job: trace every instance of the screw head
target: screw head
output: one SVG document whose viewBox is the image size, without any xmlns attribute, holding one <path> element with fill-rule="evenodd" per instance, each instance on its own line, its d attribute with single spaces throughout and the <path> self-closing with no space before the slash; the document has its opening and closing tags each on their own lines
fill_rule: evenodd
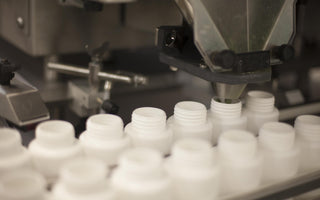
<svg viewBox="0 0 320 200">
<path fill-rule="evenodd" d="M 21 17 L 17 17 L 16 21 L 17 23 L 18 28 L 23 29 L 25 25 L 24 19 Z"/>
</svg>

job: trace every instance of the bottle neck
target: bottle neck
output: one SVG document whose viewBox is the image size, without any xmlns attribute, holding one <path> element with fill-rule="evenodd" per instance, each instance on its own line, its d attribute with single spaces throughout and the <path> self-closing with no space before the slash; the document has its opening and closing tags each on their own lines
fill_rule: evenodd
<svg viewBox="0 0 320 200">
<path fill-rule="evenodd" d="M 174 146 L 172 152 L 172 157 L 171 157 L 173 165 L 177 167 L 183 167 L 204 168 L 208 168 L 212 167 L 215 163 L 214 158 L 215 160 L 215 155 L 213 149 L 210 144 L 209 142 L 203 140 L 197 139 L 185 139 L 178 141 Z"/>
<path fill-rule="evenodd" d="M 289 125 L 284 123 L 276 122 L 270 122 L 265 124 L 261 127 L 261 128 L 259 132 L 259 143 L 261 147 L 267 149 L 277 151 L 289 150 L 293 148 L 294 144 L 295 136 L 295 132 L 292 126 Z"/>
<path fill-rule="evenodd" d="M 224 103 L 220 102 L 218 98 L 213 98 L 211 101 L 211 105 L 210 109 L 212 114 L 212 116 L 219 118 L 224 118 L 228 119 L 233 118 L 238 118 L 242 115 L 241 114 L 242 105 L 240 100 L 233 100 L 229 103 Z"/>
<path fill-rule="evenodd" d="M 298 117 L 297 118 L 295 121 L 294 127 L 296 131 L 298 137 L 312 141 L 320 141 L 320 117 L 312 115 L 302 115 Z"/>
<path fill-rule="evenodd" d="M 87 133 L 92 137 L 94 137 L 98 139 L 114 139 L 121 138 L 123 135 L 123 122 L 121 118 L 115 115 L 107 114 L 99 114 L 97 115 L 91 116 L 87 121 L 86 125 Z"/>
<path fill-rule="evenodd" d="M 254 158 L 257 152 L 257 140 L 253 135 L 253 134 L 247 131 L 239 130 L 231 130 L 224 132 L 220 137 L 218 142 L 218 146 L 219 156 L 226 159 L 231 160 L 250 160 Z"/>
<path fill-rule="evenodd" d="M 262 91 L 249 91 L 246 98 L 246 108 L 249 110 L 256 112 L 265 113 L 272 112 L 274 109 L 275 100 L 274 96 L 270 93 Z"/>
<path fill-rule="evenodd" d="M 46 184 L 44 178 L 38 173 L 32 170 L 22 169 L 18 170 L 17 170 L 4 174 L 1 178 L 1 189 L 2 187 L 1 197 L 5 199 L 22 199 L 20 200 L 29 199 L 44 199 L 45 195 L 45 190 Z"/>
<path fill-rule="evenodd" d="M 150 134 L 155 133 L 157 133 L 165 130 L 166 128 L 166 115 L 164 111 L 160 109 L 151 107 L 142 107 L 144 108 L 139 108 L 133 111 L 132 116 L 132 129 L 138 132 L 145 132 Z"/>
<path fill-rule="evenodd" d="M 67 188 L 68 190 L 77 192 L 78 193 L 88 193 L 93 192 L 100 188 L 106 180 L 107 174 L 108 173 L 107 169 L 102 161 L 91 158 L 80 158 L 69 161 L 62 168 L 60 172 L 60 177 L 59 182 L 63 183 Z"/>
<path fill-rule="evenodd" d="M 68 122 L 59 120 L 53 120 L 49 121 L 43 122 L 42 123 L 38 125 L 35 132 L 36 136 L 36 141 L 40 144 L 45 147 L 57 148 L 70 146 L 74 144 L 75 140 L 75 133 L 74 128 L 72 124 Z"/>
<path fill-rule="evenodd" d="M 207 119 L 207 112 L 206 107 L 202 104 L 197 102 L 189 101 L 184 101 L 176 104 L 174 110 L 174 122 L 180 125 L 187 126 L 196 126 L 205 124 Z"/>
<path fill-rule="evenodd" d="M 159 152 L 152 149 L 146 148 L 135 148 L 126 152 L 120 157 L 118 170 L 122 173 L 124 173 L 126 177 L 131 178 L 137 180 L 145 180 L 156 179 L 162 176 L 163 176 L 163 160 L 161 155 Z"/>
</svg>

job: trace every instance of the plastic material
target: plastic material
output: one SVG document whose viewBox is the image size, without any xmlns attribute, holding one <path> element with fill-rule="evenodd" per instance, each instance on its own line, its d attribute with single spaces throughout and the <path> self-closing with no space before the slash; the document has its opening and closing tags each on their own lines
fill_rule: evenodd
<svg viewBox="0 0 320 200">
<path fill-rule="evenodd" d="M 171 177 L 173 182 L 174 195 L 174 199 L 179 200 L 196 200 L 194 199 L 209 200 L 215 199 L 218 197 L 219 187 L 219 170 L 215 153 L 216 153 L 209 142 L 200 139 L 192 138 L 185 138 L 187 139 L 182 139 L 176 142 L 173 148 L 171 157 L 167 161 L 166 166 L 167 170 Z"/>
<path fill-rule="evenodd" d="M 221 134 L 218 143 L 218 151 L 221 164 L 221 176 L 222 183 L 221 187 L 223 195 L 238 194 L 236 193 L 246 192 L 255 189 L 259 186 L 261 182 L 262 166 L 261 167 L 262 161 L 261 156 L 259 155 L 257 147 L 257 140 L 250 132 L 241 130 L 229 130 Z"/>
<path fill-rule="evenodd" d="M 197 102 L 189 101 L 183 101 L 176 104 L 174 110 L 174 115 L 168 119 L 168 126 L 172 128 L 174 136 L 174 142 L 184 138 L 198 138 L 206 140 L 211 142 L 212 138 L 212 126 L 211 122 L 207 120 L 207 114 L 206 107 L 202 104 Z"/>
<path fill-rule="evenodd" d="M 107 114 L 99 114 L 90 117 L 87 121 L 87 130 L 81 135 L 79 139 L 84 151 L 85 156 L 92 157 L 102 160 L 107 166 L 112 166 L 116 165 L 119 155 L 125 150 L 130 147 L 130 141 L 128 137 L 124 135 L 123 128 L 123 122 L 121 118 L 115 115 Z"/>
<path fill-rule="evenodd" d="M 31 154 L 33 163 L 36 169 L 41 173 L 47 178 L 48 182 L 52 183 L 57 178 L 60 167 L 67 161 L 75 157 L 82 156 L 82 149 L 75 137 L 74 129 L 72 125 L 68 122 L 55 120 L 44 122 L 38 125 L 35 132 L 36 136 L 34 140 L 29 144 L 29 151 Z"/>
<path fill-rule="evenodd" d="M 53 188 L 52 193 L 53 199 L 58 200 L 66 199 L 67 200 L 115 200 L 115 195 L 109 187 L 107 176 L 108 171 L 103 162 L 99 160 L 91 158 L 79 158 L 69 161 L 64 165 L 63 165 L 60 171 L 60 177 L 57 183 Z"/>
<path fill-rule="evenodd" d="M 119 166 L 113 173 L 111 179 L 112 186 L 116 193 L 117 199 L 118 200 L 171 200 L 172 196 L 170 180 L 165 171 L 163 167 L 163 162 L 161 154 L 157 151 L 153 149 L 140 147 L 129 150 L 123 154 L 120 158 Z"/>
<path fill-rule="evenodd" d="M 125 133 L 127 133 L 131 139 L 132 145 L 135 147 L 146 147 L 155 149 L 159 151 L 165 155 L 169 154 L 172 142 L 172 133 L 171 129 L 166 126 L 166 113 L 162 110 L 157 108 L 149 107 L 143 107 L 137 109 L 133 111 L 132 116 L 132 122 L 128 124 L 125 128 Z"/>
<path fill-rule="evenodd" d="M 316 170 L 316 169 L 320 169 L 320 156 L 319 158 L 320 152 L 320 117 L 316 116 L 308 115 L 303 115 L 296 118 L 294 127 L 296 131 L 297 137 L 297 142 L 299 146 L 301 151 L 300 168 L 302 172 Z"/>
<path fill-rule="evenodd" d="M 8 128 L 0 128 L 0 177 L 4 174 L 8 173 L 8 172 L 16 169 L 31 168 L 32 168 L 31 158 L 25 147 L 22 146 L 21 142 L 21 138 L 20 134 L 17 130 Z"/>
<path fill-rule="evenodd" d="M 243 112 L 244 115 L 247 116 L 248 123 L 247 124 L 247 128 L 248 130 L 256 135 L 258 135 L 259 130 L 262 126 L 264 124 L 268 122 L 275 122 L 279 121 L 279 113 L 278 109 L 274 107 L 275 101 L 275 100 L 274 96 L 270 93 L 262 91 L 249 91 L 246 98 L 246 106 Z"/>
<path fill-rule="evenodd" d="M 247 117 L 242 115 L 241 111 L 242 109 L 242 105 L 240 100 L 233 100 L 232 102 L 228 103 L 224 103 L 220 102 L 218 98 L 213 98 L 211 101 L 211 106 L 209 111 L 208 112 L 208 117 L 211 122 L 212 122 L 213 130 L 213 136 L 212 143 L 215 145 L 217 142 L 218 138 L 222 132 L 233 129 L 244 130 L 246 130 L 247 126 Z"/>
<path fill-rule="evenodd" d="M 295 132 L 292 126 L 284 123 L 276 122 L 268 122 L 262 126 L 259 132 L 259 143 L 263 157 L 263 182 L 268 183 L 273 183 L 278 181 L 282 181 L 293 177 L 297 174 L 299 166 L 299 150 L 295 144 Z"/>
<path fill-rule="evenodd" d="M 13 171 L 6 174 L 1 177 L 0 182 L 0 199 L 3 200 L 45 200 L 46 196 L 46 183 L 44 178 L 38 173 L 34 171 L 30 170 L 23 169 L 21 170 Z"/>
</svg>

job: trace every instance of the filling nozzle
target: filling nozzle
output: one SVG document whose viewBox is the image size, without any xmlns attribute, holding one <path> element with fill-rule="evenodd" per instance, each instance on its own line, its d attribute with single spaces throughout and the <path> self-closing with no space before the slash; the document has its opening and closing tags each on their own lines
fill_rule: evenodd
<svg viewBox="0 0 320 200">
<path fill-rule="evenodd" d="M 216 83 L 212 83 L 212 85 L 217 96 L 221 102 L 226 102 L 226 100 L 231 99 L 239 99 L 244 90 L 247 85 L 248 84 L 230 84 L 222 83 L 214 82 Z"/>
</svg>

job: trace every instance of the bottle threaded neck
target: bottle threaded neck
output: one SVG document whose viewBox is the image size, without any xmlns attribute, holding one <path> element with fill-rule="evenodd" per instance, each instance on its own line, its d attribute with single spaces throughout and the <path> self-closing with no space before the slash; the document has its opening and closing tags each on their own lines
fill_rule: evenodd
<svg viewBox="0 0 320 200">
<path fill-rule="evenodd" d="M 302 137 L 309 140 L 316 141 L 320 141 L 320 117 L 312 115 L 302 115 L 298 117 L 297 117 L 295 121 L 294 127 L 296 131 L 298 137 Z"/>
<path fill-rule="evenodd" d="M 163 160 L 161 154 L 157 151 L 149 148 L 139 147 L 138 148 L 134 148 L 127 151 L 123 154 L 120 157 L 118 170 L 120 170 L 126 174 L 129 176 L 127 177 L 133 177 L 141 179 L 150 179 L 157 178 L 162 175 L 163 166 Z"/>
<path fill-rule="evenodd" d="M 275 99 L 273 95 L 273 94 L 267 92 L 261 91 L 249 91 L 246 98 L 246 108 L 255 112 L 259 112 L 264 113 L 272 112 L 274 109 Z"/>
<path fill-rule="evenodd" d="M 79 158 L 68 161 L 61 169 L 60 172 L 60 181 L 70 190 L 78 192 L 85 192 L 94 191 L 98 188 L 100 188 L 105 181 L 108 173 L 108 171 L 103 162 L 99 160 L 91 158 Z"/>
<path fill-rule="evenodd" d="M 174 165 L 184 167 L 188 166 L 199 167 L 211 167 L 215 164 L 214 161 L 214 153 L 213 149 L 208 141 L 203 140 L 195 138 L 185 138 L 187 139 L 183 139 L 176 142 L 172 150 L 172 156 L 171 158 Z"/>
<path fill-rule="evenodd" d="M 211 101 L 211 105 L 210 109 L 212 114 L 212 116 L 219 118 L 237 118 L 241 116 L 241 113 L 242 105 L 240 100 L 230 100 L 230 102 L 226 103 L 219 101 L 219 98 L 213 98 Z"/>
<path fill-rule="evenodd" d="M 123 122 L 121 118 L 115 115 L 109 114 L 98 114 L 92 116 L 87 120 L 86 125 L 87 132 L 92 136 L 99 139 L 117 138 L 121 138 L 123 135 Z"/>
<path fill-rule="evenodd" d="M 206 123 L 207 113 L 206 107 L 202 104 L 197 102 L 191 101 L 184 101 L 177 103 L 174 108 L 174 119 L 175 123 L 185 126 L 193 126 L 202 125 Z"/>
<path fill-rule="evenodd" d="M 74 144 L 75 138 L 75 133 L 74 128 L 72 124 L 68 122 L 59 120 L 51 120 L 49 121 L 43 122 L 38 125 L 35 132 L 36 136 L 36 141 L 37 141 L 44 146 L 58 147 L 62 147 L 69 146 L 73 144 Z"/>
<path fill-rule="evenodd" d="M 285 150 L 289 150 L 293 148 L 295 139 L 295 132 L 292 126 L 289 125 L 285 123 L 277 122 L 268 122 L 262 126 L 259 132 L 259 144 L 264 148 L 277 151 Z"/>
<path fill-rule="evenodd" d="M 253 135 L 253 134 L 247 131 L 241 130 L 230 130 L 223 133 L 222 134 L 219 139 L 218 143 L 218 147 L 219 155 L 223 158 L 225 158 L 231 160 L 249 160 L 254 158 L 257 152 L 257 140 Z"/>
<path fill-rule="evenodd" d="M 43 176 L 33 170 L 27 169 L 21 169 L 17 170 L 14 170 L 11 172 L 5 174 L 1 177 L 1 181 L 0 186 L 2 190 L 1 193 L 1 197 L 5 199 L 43 199 L 45 198 L 46 186 L 46 182 Z"/>
<path fill-rule="evenodd" d="M 162 110 L 158 108 L 150 107 L 144 107 L 136 109 L 135 109 L 132 114 L 132 127 L 135 131 L 152 133 L 162 131 L 166 129 L 166 113 Z"/>
</svg>

